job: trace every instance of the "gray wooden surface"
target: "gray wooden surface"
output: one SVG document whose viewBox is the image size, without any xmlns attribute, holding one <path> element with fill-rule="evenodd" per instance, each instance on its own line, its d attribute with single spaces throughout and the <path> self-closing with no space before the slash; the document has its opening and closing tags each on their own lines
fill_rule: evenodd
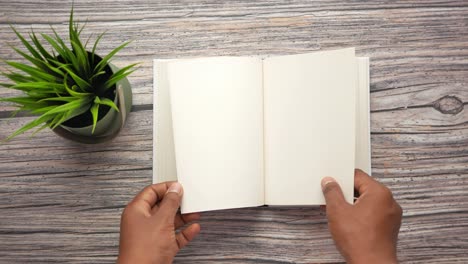
<svg viewBox="0 0 468 264">
<path fill-rule="evenodd" d="M 133 43 L 119 54 L 114 63 L 119 66 L 142 61 L 141 68 L 130 77 L 134 90 L 134 111 L 130 114 L 129 123 L 114 141 L 104 145 L 86 146 L 66 141 L 45 130 L 32 139 L 25 135 L 0 145 L 0 263 L 113 263 L 117 255 L 119 220 L 123 207 L 140 189 L 151 182 L 152 164 L 152 59 L 197 56 L 290 54 L 317 50 L 356 46 L 358 55 L 371 57 L 371 115 L 373 176 L 389 186 L 405 211 L 398 251 L 401 263 L 468 263 L 468 2 L 443 0 L 423 1 L 276 1 L 272 0 L 246 1 L 157 1 L 89 0 L 75 2 L 76 17 L 82 21 L 89 19 L 84 35 L 109 30 L 98 52 L 104 54 L 123 41 L 133 39 Z M 229 210 L 202 214 L 202 234 L 177 256 L 176 263 L 342 263 L 342 259 L 334 247 L 327 229 L 325 215 L 317 208 L 297 208 L 277 209 L 263 208 Z M 4 59 L 19 59 L 8 46 L 20 44 L 8 26 L 12 23 L 23 34 L 32 28 L 37 32 L 49 32 L 50 23 L 61 33 L 65 33 L 71 1 L 0 1 L 0 57 Z M 4 138 L 32 118 L 26 115 L 8 118 L 14 108 L 3 103 L 0 107 L 0 137 Z M 12 92 L 0 88 L 0 96 L 13 96 Z"/>
</svg>

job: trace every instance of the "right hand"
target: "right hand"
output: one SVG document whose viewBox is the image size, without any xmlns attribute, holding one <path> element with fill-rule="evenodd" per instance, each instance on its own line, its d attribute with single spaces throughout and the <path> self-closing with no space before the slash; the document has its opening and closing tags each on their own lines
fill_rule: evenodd
<svg viewBox="0 0 468 264">
<path fill-rule="evenodd" d="M 358 192 L 359 196 L 353 205 L 346 202 L 340 187 L 336 181 L 330 177 L 325 177 L 322 181 L 322 187 L 326 202 L 326 212 L 328 220 L 328 226 L 337 248 L 349 264 L 357 263 L 361 264 L 366 263 L 398 263 L 396 248 L 399 229 L 401 224 L 402 214 L 402 209 L 394 199 L 390 190 L 360 170 L 356 170 L 354 181 L 355 188 Z"/>
</svg>

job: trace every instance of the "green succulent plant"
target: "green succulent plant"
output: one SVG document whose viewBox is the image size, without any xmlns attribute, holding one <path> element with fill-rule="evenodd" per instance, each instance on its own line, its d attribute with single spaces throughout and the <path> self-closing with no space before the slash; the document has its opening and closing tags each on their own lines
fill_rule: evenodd
<svg viewBox="0 0 468 264">
<path fill-rule="evenodd" d="M 11 61 L 3 61 L 12 69 L 0 72 L 0 73 L 13 83 L 0 83 L 0 86 L 10 89 L 23 91 L 23 96 L 8 98 L 0 98 L 0 101 L 14 103 L 19 109 L 14 112 L 26 111 L 39 116 L 10 135 L 7 140 L 33 128 L 37 129 L 33 135 L 42 129 L 48 127 L 53 129 L 67 121 L 80 116 L 87 115 L 92 123 L 93 127 L 93 134 L 97 122 L 103 111 L 112 108 L 119 112 L 118 107 L 114 103 L 116 83 L 132 73 L 136 64 L 131 64 L 113 73 L 108 64 L 115 54 L 130 43 L 125 42 L 103 57 L 96 55 L 96 48 L 104 33 L 100 34 L 96 39 L 90 52 L 86 49 L 90 39 L 83 44 L 80 37 L 85 25 L 81 26 L 74 22 L 72 7 L 69 19 L 69 47 L 51 26 L 53 35 L 41 34 L 42 40 L 32 31 L 29 35 L 30 39 L 29 43 L 13 26 L 10 26 L 27 50 L 27 52 L 14 47 L 11 48 L 29 62 L 28 64 Z M 50 47 L 50 53 L 41 42 L 46 41 Z"/>
</svg>

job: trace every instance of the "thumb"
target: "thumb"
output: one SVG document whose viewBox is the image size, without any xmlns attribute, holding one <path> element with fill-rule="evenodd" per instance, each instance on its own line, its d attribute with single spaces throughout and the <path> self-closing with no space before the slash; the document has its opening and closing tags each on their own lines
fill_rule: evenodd
<svg viewBox="0 0 468 264">
<path fill-rule="evenodd" d="M 183 189 L 180 183 L 176 182 L 170 185 L 161 202 L 159 208 L 158 212 L 158 216 L 168 223 L 174 223 L 175 219 L 181 200 L 182 195 L 183 193 Z"/>
<path fill-rule="evenodd" d="M 321 183 L 322 189 L 326 202 L 327 207 L 327 211 L 331 210 L 334 211 L 334 210 L 339 208 L 346 204 L 345 198 L 339 185 L 334 178 L 330 177 L 326 177 L 322 179 Z"/>
</svg>

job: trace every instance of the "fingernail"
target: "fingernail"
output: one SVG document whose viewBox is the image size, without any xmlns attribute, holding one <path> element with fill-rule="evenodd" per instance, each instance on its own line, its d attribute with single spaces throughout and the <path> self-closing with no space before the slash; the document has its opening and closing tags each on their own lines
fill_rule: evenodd
<svg viewBox="0 0 468 264">
<path fill-rule="evenodd" d="M 324 177 L 321 181 L 322 190 L 323 189 L 325 189 L 326 185 L 333 182 L 337 182 L 336 181 L 334 178 L 330 177 L 326 176 L 328 177 Z"/>
<path fill-rule="evenodd" d="M 177 195 L 181 195 L 182 189 L 182 187 L 180 183 L 176 182 L 172 184 L 167 191 L 166 194 L 169 193 L 173 192 L 179 194 Z"/>
</svg>

